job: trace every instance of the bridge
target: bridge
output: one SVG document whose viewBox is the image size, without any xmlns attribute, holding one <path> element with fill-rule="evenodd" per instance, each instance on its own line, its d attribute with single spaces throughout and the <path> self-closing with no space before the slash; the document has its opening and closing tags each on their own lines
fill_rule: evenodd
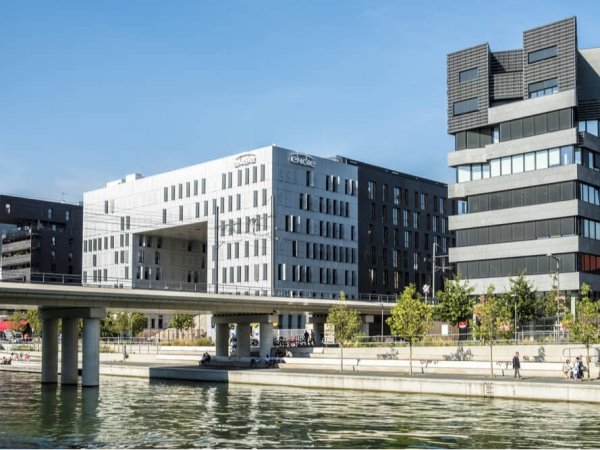
<svg viewBox="0 0 600 450">
<path fill-rule="evenodd" d="M 281 313 L 295 313 L 308 312 L 317 338 L 323 333 L 328 310 L 340 300 L 334 299 L 325 299 L 265 296 L 144 289 L 116 289 L 71 285 L 37 284 L 0 282 L 0 305 L 10 309 L 27 309 L 38 308 L 43 324 L 42 345 L 42 383 L 58 383 L 58 321 L 62 320 L 61 359 L 61 385 L 77 384 L 78 366 L 78 336 L 77 319 L 83 319 L 83 335 L 82 386 L 87 387 L 99 386 L 99 359 L 100 321 L 106 314 L 107 309 L 118 311 L 150 311 L 168 313 L 186 312 L 195 314 L 212 313 L 216 334 L 216 356 L 228 356 L 229 346 L 229 323 L 237 323 L 237 356 L 250 356 L 250 323 L 260 323 L 260 355 L 267 354 L 271 348 L 273 333 L 273 324 Z M 367 300 L 347 300 L 347 304 L 360 312 L 364 322 L 372 322 L 375 315 L 389 314 L 395 302 L 391 296 L 374 296 Z"/>
</svg>

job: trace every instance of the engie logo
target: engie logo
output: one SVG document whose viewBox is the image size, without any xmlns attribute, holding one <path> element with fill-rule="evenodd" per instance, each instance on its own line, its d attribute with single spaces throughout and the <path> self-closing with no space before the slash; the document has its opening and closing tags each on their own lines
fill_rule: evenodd
<svg viewBox="0 0 600 450">
<path fill-rule="evenodd" d="M 240 156 L 234 160 L 234 167 L 237 168 L 243 166 L 254 164 L 256 163 L 256 156 L 253 154 L 246 154 Z"/>
<path fill-rule="evenodd" d="M 302 155 L 297 153 L 290 155 L 289 160 L 291 163 L 296 164 L 307 167 L 315 168 L 316 164 L 315 160 L 310 156 L 306 155 Z"/>
</svg>

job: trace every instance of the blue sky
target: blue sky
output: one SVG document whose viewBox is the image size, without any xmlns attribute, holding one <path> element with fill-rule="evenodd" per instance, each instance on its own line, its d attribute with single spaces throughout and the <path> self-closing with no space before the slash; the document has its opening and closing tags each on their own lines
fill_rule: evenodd
<svg viewBox="0 0 600 450">
<path fill-rule="evenodd" d="M 452 142 L 446 131 L 446 53 L 489 41 L 493 51 L 520 48 L 523 30 L 578 15 L 579 48 L 600 46 L 600 1 L 531 1 L 481 2 L 340 0 L 266 1 L 12 1 L 0 0 L 0 192 L 77 202 L 85 192 L 132 172 L 150 175 L 274 143 L 291 149 L 323 156 L 340 155 L 450 183 L 454 175 L 445 165 Z"/>
</svg>

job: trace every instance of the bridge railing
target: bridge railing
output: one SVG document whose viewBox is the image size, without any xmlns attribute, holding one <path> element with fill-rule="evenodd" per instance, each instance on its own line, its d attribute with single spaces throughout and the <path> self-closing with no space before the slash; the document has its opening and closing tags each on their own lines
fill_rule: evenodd
<svg viewBox="0 0 600 450">
<path fill-rule="evenodd" d="M 262 287 L 253 285 L 233 284 L 220 283 L 216 285 L 212 283 L 200 282 L 191 282 L 167 280 L 152 280 L 113 278 L 109 277 L 95 280 L 91 276 L 83 277 L 79 275 L 50 273 L 32 273 L 29 277 L 25 276 L 19 277 L 2 277 L 0 281 L 9 282 L 27 282 L 43 284 L 77 285 L 85 287 L 91 287 L 113 289 L 137 289 L 168 290 L 184 292 L 194 292 L 216 294 L 228 294 L 254 296 L 318 299 L 336 299 L 340 297 L 340 291 L 323 292 L 323 290 L 279 288 L 273 290 L 269 287 Z M 392 303 L 396 302 L 396 296 L 392 294 L 360 293 L 356 295 L 345 294 L 348 300 L 357 300 L 383 304 L 384 303 Z"/>
</svg>

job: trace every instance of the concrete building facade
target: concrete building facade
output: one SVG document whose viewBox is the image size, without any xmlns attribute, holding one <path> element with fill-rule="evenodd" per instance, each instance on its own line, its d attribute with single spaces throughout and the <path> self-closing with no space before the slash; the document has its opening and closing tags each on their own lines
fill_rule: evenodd
<svg viewBox="0 0 600 450">
<path fill-rule="evenodd" d="M 600 115 L 600 49 L 578 50 L 575 17 L 523 32 L 523 49 L 494 52 L 485 44 L 449 54 L 447 62 L 448 104 L 448 132 L 455 137 L 455 149 L 448 156 L 448 165 L 456 169 L 456 183 L 449 187 L 449 198 L 457 200 L 457 214 L 450 217 L 450 229 L 456 233 L 456 247 L 450 250 L 450 261 L 460 273 L 471 281 L 478 293 L 483 293 L 491 282 L 499 293 L 509 288 L 508 278 L 524 271 L 540 291 L 549 291 L 552 286 L 551 273 L 559 269 L 559 287 L 561 291 L 577 291 L 582 282 L 589 282 L 594 290 L 600 289 L 600 177 L 600 141 L 598 132 Z"/>
<path fill-rule="evenodd" d="M 81 279 L 82 218 L 83 210 L 81 205 L 47 201 L 7 195 L 0 195 L 0 224 L 7 225 L 1 230 L 0 253 L 0 280 L 20 280 L 30 282 L 59 282 L 79 284 Z"/>
<path fill-rule="evenodd" d="M 414 284 L 421 293 L 425 287 L 426 295 L 431 298 L 433 288 L 442 290 L 444 277 L 450 276 L 449 271 L 437 270 L 435 283 L 432 279 L 432 267 L 433 247 L 436 246 L 436 266 L 447 266 L 447 251 L 454 243 L 453 236 L 448 227 L 448 217 L 452 211 L 453 204 L 447 200 L 447 184 L 364 163 L 340 156 L 338 160 L 357 167 L 359 188 L 358 195 L 358 232 L 359 276 L 358 285 L 360 293 L 400 294 L 408 284 Z"/>
</svg>

